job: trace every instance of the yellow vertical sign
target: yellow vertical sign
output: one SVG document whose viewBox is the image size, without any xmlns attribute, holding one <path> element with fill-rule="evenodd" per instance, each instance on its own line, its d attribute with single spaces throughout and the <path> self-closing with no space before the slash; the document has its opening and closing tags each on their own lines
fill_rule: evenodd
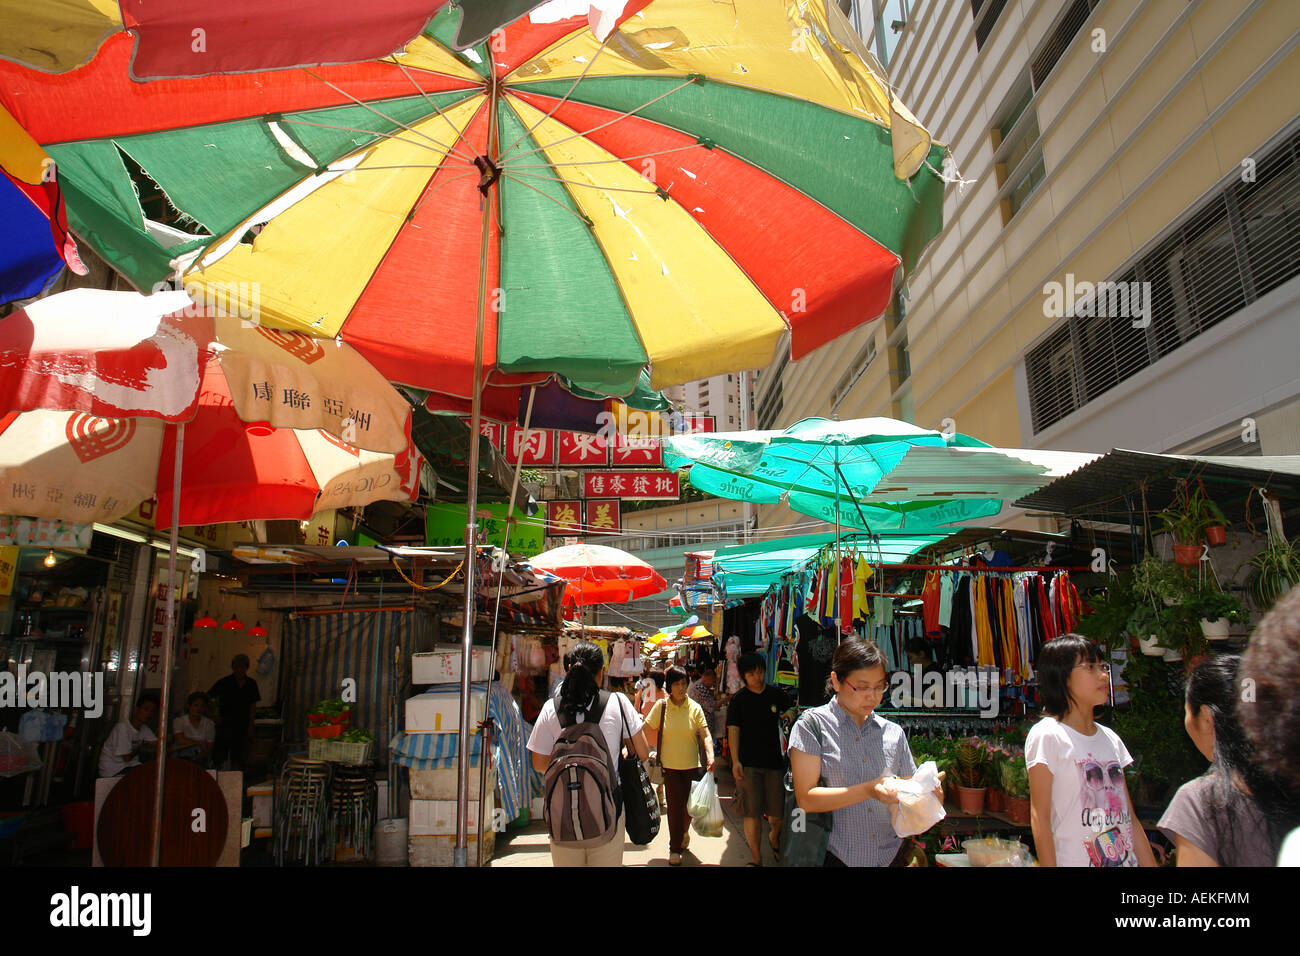
<svg viewBox="0 0 1300 956">
<path fill-rule="evenodd" d="M 8 596 L 12 593 L 17 573 L 19 554 L 19 546 L 5 546 L 0 548 L 0 596 Z"/>
</svg>

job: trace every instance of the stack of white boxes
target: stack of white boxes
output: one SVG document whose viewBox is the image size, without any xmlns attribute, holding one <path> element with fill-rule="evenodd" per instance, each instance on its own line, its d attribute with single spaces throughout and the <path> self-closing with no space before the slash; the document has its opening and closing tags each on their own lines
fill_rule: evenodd
<svg viewBox="0 0 1300 956">
<path fill-rule="evenodd" d="M 456 831 L 458 773 L 453 769 L 410 771 L 410 790 L 408 860 L 411 866 L 452 866 Z M 458 734 L 460 727 L 460 695 L 440 686 L 406 700 L 405 725 L 406 733 Z M 478 865 L 479 845 L 482 841 L 483 862 L 490 860 L 495 848 L 495 811 L 496 769 L 489 770 L 483 814 L 479 819 L 479 768 L 471 766 L 467 850 L 469 866 Z M 413 684 L 456 685 L 461 679 L 462 654 L 460 646 L 436 646 L 433 652 L 412 655 L 412 678 Z M 489 649 L 474 649 L 471 660 L 472 681 L 489 681 L 493 675 Z M 470 723 L 475 726 L 486 718 L 487 692 L 481 688 L 471 689 Z"/>
</svg>

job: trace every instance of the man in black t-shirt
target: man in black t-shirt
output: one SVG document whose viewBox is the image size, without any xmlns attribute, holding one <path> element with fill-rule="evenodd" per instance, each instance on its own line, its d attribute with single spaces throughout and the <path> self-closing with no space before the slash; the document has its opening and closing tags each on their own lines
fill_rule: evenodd
<svg viewBox="0 0 1300 956">
<path fill-rule="evenodd" d="M 253 733 L 253 720 L 260 693 L 256 681 L 248 677 L 249 661 L 248 655 L 238 654 L 231 661 L 232 673 L 214 683 L 207 695 L 218 702 L 219 716 L 212 753 L 213 767 L 220 769 L 229 754 L 233 769 L 243 770 L 248 759 L 249 747 Z"/>
<path fill-rule="evenodd" d="M 760 825 L 762 816 L 767 816 L 770 827 L 769 844 L 779 860 L 779 846 L 784 807 L 784 759 L 781 746 L 779 723 L 780 715 L 790 707 L 790 700 L 780 689 L 765 685 L 766 666 L 762 657 L 752 653 L 741 656 L 737 666 L 745 685 L 732 699 L 727 710 L 727 731 L 738 795 L 742 798 L 746 839 L 751 851 L 751 865 L 761 866 Z"/>
</svg>

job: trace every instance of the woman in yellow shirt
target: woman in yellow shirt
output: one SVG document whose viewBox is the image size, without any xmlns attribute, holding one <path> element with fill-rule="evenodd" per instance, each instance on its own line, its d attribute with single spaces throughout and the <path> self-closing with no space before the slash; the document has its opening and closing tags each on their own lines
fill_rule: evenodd
<svg viewBox="0 0 1300 956">
<path fill-rule="evenodd" d="M 687 696 L 688 674 L 679 666 L 668 668 L 665 679 L 669 697 L 655 703 L 643 725 L 648 739 L 657 750 L 664 777 L 670 837 L 670 865 L 681 865 L 681 854 L 689 845 L 688 815 L 687 806 L 691 784 L 696 780 L 700 769 L 699 741 L 703 742 L 707 772 L 714 770 L 714 749 L 704 713 L 699 704 Z"/>
</svg>

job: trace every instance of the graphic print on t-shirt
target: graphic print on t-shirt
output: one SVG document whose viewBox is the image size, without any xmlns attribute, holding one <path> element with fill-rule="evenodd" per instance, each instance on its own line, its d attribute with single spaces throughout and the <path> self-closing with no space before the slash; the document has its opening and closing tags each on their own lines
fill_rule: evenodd
<svg viewBox="0 0 1300 956">
<path fill-rule="evenodd" d="M 1085 758 L 1074 762 L 1080 777 L 1081 814 L 1080 822 L 1085 832 L 1084 845 L 1091 867 L 1129 867 L 1138 865 L 1132 844 L 1132 823 L 1125 796 L 1124 772 L 1118 761 L 1106 758 L 1096 759 L 1089 753 Z"/>
</svg>

